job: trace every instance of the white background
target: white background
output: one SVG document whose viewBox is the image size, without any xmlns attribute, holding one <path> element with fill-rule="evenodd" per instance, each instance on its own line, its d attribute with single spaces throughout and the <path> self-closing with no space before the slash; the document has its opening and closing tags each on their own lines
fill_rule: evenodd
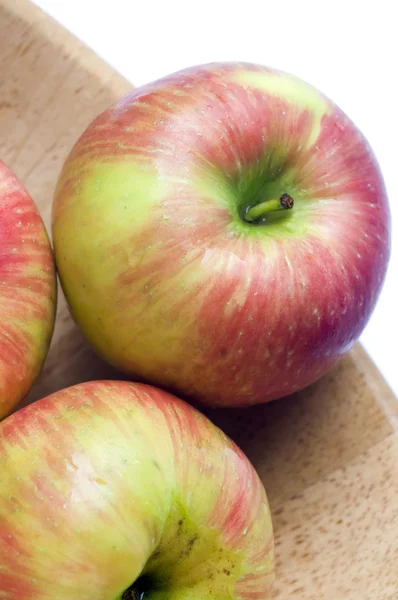
<svg viewBox="0 0 398 600">
<path fill-rule="evenodd" d="M 237 2 L 220 0 L 194 2 L 171 0 L 36 0 L 36 4 L 58 20 L 137 86 L 184 67 L 219 60 L 239 60 L 255 62 L 288 71 L 310 82 L 329 96 L 353 119 L 371 143 L 382 168 L 389 195 L 393 219 L 393 237 L 398 219 L 397 195 L 398 147 L 398 72 L 398 37 L 394 0 L 365 1 L 341 0 L 241 0 Z M 364 345 L 398 395 L 398 367 L 395 356 L 398 333 L 398 251 L 398 233 L 394 240 L 388 276 L 377 307 L 361 339 Z"/>
</svg>

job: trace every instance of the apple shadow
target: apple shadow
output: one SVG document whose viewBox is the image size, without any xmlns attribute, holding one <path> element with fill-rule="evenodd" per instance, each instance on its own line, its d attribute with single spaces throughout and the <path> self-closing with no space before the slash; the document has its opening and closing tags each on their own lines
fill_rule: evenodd
<svg viewBox="0 0 398 600">
<path fill-rule="evenodd" d="M 53 340 L 46 361 L 39 377 L 29 393 L 15 410 L 20 408 L 67 387 L 83 382 L 97 380 L 109 380 L 126 379 L 126 376 L 102 360 L 92 349 L 70 316 L 63 300 L 57 318 Z"/>
<path fill-rule="evenodd" d="M 308 487 L 322 480 L 337 469 L 342 467 L 383 439 L 390 430 L 391 425 L 354 358 L 350 353 L 337 363 L 331 371 L 315 383 L 298 393 L 270 403 L 247 408 L 231 409 L 207 409 L 203 412 L 230 437 L 248 456 L 266 487 L 271 506 L 279 506 L 288 499 L 302 493 Z"/>
</svg>

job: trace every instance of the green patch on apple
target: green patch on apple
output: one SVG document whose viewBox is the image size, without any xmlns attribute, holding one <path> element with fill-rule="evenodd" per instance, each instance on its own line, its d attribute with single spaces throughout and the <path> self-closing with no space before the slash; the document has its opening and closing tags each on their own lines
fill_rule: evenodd
<svg viewBox="0 0 398 600">
<path fill-rule="evenodd" d="M 230 597 L 237 580 L 244 575 L 246 569 L 243 565 L 245 558 L 242 552 L 227 549 L 221 538 L 221 533 L 215 529 L 200 527 L 191 520 L 185 506 L 176 498 L 171 505 L 171 509 L 163 528 L 160 544 L 151 556 L 138 580 L 118 600 L 124 600 L 131 594 L 135 597 L 157 600 L 194 600 L 207 597 L 224 598 Z"/>
<path fill-rule="evenodd" d="M 193 187 L 202 197 L 210 200 L 226 210 L 229 217 L 226 221 L 226 230 L 232 234 L 256 238 L 261 245 L 269 252 L 273 246 L 272 239 L 295 238 L 303 237 L 311 227 L 311 215 L 312 209 L 316 204 L 316 200 L 308 197 L 305 190 L 300 189 L 295 180 L 295 168 L 285 166 L 286 154 L 280 149 L 276 149 L 262 156 L 258 162 L 240 167 L 235 176 L 228 176 L 206 165 L 193 179 Z M 287 193 L 293 200 L 293 207 L 289 210 L 285 210 L 280 204 L 280 198 Z M 263 210 L 253 221 L 247 217 L 250 209 L 264 203 Z M 278 206 L 274 206 L 268 211 L 265 203 L 277 202 Z"/>
</svg>

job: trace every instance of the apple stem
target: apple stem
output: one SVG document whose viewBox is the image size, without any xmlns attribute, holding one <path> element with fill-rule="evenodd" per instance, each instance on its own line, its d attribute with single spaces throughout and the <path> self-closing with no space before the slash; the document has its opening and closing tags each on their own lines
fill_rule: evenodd
<svg viewBox="0 0 398 600">
<path fill-rule="evenodd" d="M 289 194 L 285 193 L 280 196 L 280 199 L 271 199 L 250 207 L 246 211 L 244 217 L 246 221 L 251 222 L 255 221 L 259 219 L 268 213 L 280 210 L 288 210 L 292 209 L 294 205 L 294 200 Z"/>
</svg>

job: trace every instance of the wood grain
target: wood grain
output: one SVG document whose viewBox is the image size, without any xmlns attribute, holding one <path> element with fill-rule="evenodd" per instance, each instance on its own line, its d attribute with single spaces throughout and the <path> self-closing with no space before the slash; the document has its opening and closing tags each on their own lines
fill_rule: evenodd
<svg viewBox="0 0 398 600">
<path fill-rule="evenodd" d="M 237 441 L 254 463 L 267 488 L 274 517 L 278 565 L 275 597 L 305 600 L 394 600 L 398 598 L 398 403 L 363 349 L 358 345 L 326 377 L 301 393 L 271 404 L 246 410 L 208 411 L 209 416 Z M 0 0 L 0 155 L 26 184 L 49 226 L 52 193 L 63 161 L 78 136 L 98 113 L 130 89 L 130 84 L 58 25 L 26 0 Z M 63 387 L 85 380 L 120 376 L 92 353 L 69 317 L 64 299 L 60 293 L 57 325 L 50 353 L 41 377 L 25 402 L 30 402 Z"/>
</svg>

